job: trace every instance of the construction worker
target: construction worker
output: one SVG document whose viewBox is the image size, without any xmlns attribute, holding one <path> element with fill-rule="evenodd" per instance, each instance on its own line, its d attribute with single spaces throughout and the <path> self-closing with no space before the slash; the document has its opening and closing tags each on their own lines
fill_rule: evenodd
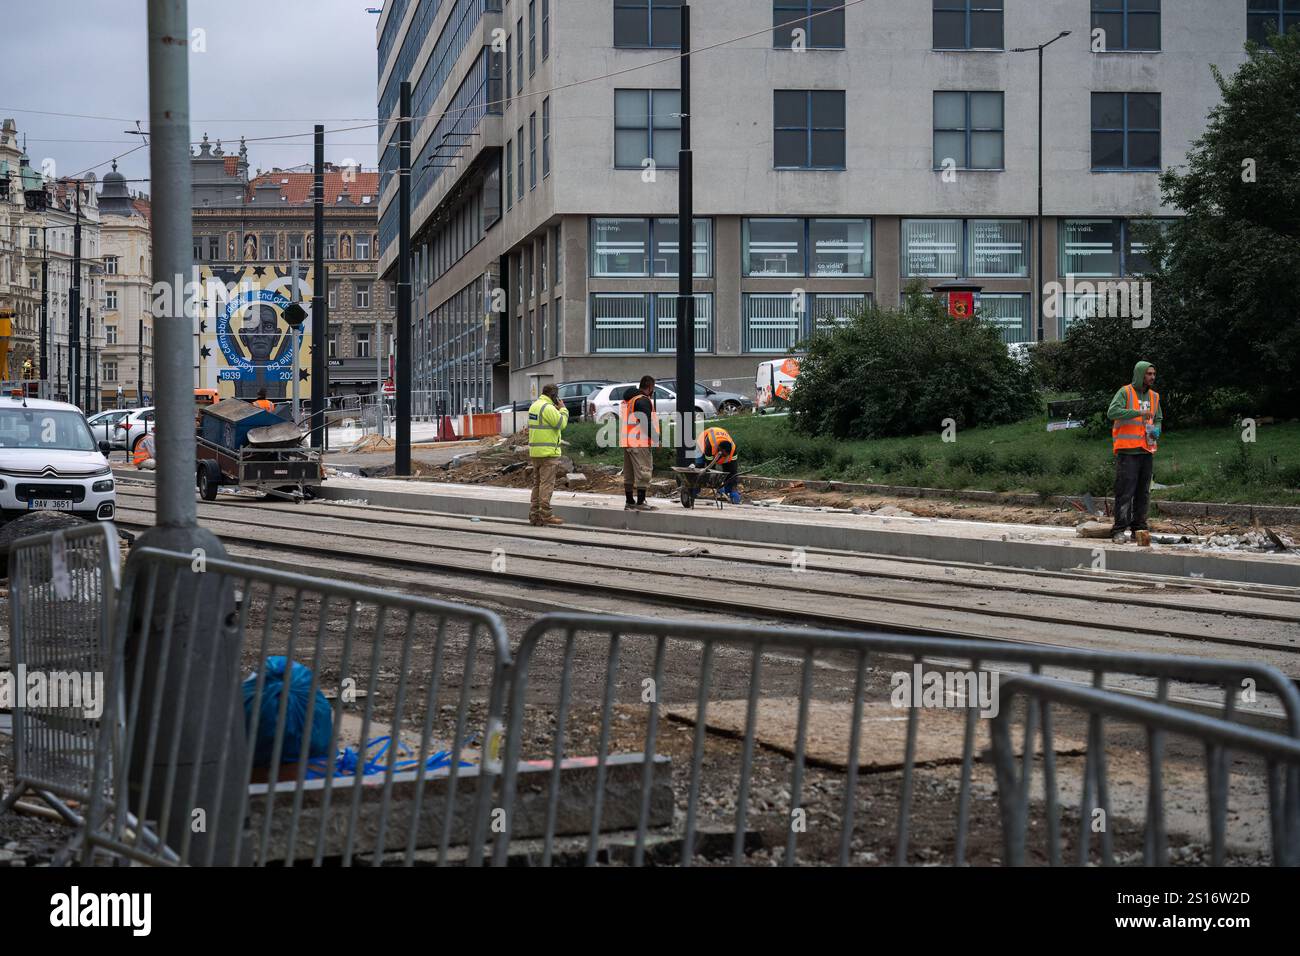
<svg viewBox="0 0 1300 956">
<path fill-rule="evenodd" d="M 139 470 L 155 470 L 156 466 L 155 437 L 155 432 L 146 432 L 144 436 L 136 443 L 132 459 L 133 465 Z"/>
<path fill-rule="evenodd" d="M 1112 438 L 1116 464 L 1113 540 L 1122 544 L 1127 530 L 1132 530 L 1136 539 L 1139 531 L 1147 531 L 1149 496 L 1153 473 L 1153 460 L 1162 427 L 1162 412 L 1159 395 L 1153 388 L 1156 375 L 1155 366 L 1140 360 L 1135 366 L 1131 383 L 1118 390 L 1109 405 L 1108 416 L 1112 421 Z"/>
<path fill-rule="evenodd" d="M 533 485 L 529 516 L 530 524 L 537 526 L 556 526 L 564 524 L 564 520 L 550 513 L 550 500 L 554 489 L 556 473 L 561 455 L 561 433 L 568 423 L 569 411 L 559 399 L 557 386 L 551 382 L 543 387 L 542 395 L 530 406 L 528 419 L 529 453 L 533 469 Z"/>
<path fill-rule="evenodd" d="M 726 475 L 722 489 L 733 504 L 741 504 L 741 497 L 736 487 L 738 476 L 738 453 L 735 441 L 724 428 L 712 426 L 702 432 L 698 441 L 698 453 L 694 465 L 698 469 L 716 468 Z"/>
<path fill-rule="evenodd" d="M 624 396 L 620 412 L 620 439 L 624 452 L 623 478 L 625 494 L 625 510 L 648 511 L 657 510 L 646 501 L 647 490 L 653 473 L 653 450 L 659 443 L 659 425 L 654 398 L 655 381 L 651 375 L 644 375 L 636 389 L 629 388 Z M 635 488 L 635 501 L 632 495 Z"/>
<path fill-rule="evenodd" d="M 257 398 L 252 404 L 268 412 L 274 412 L 274 405 L 267 397 L 266 388 L 261 388 L 257 394 Z"/>
</svg>

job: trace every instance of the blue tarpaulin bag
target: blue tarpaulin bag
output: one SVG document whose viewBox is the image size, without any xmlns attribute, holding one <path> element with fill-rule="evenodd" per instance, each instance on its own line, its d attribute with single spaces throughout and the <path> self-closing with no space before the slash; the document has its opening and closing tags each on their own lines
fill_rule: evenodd
<svg viewBox="0 0 1300 956">
<path fill-rule="evenodd" d="M 286 656 L 273 656 L 266 658 L 254 753 L 254 766 L 268 767 L 272 758 L 281 697 L 285 687 Z M 289 697 L 285 717 L 285 726 L 280 758 L 281 763 L 295 762 L 300 759 L 308 716 L 308 704 L 313 678 L 312 669 L 294 661 L 288 687 Z M 319 688 L 315 696 L 308 757 L 321 757 L 328 753 L 332 730 L 332 708 Z M 246 731 L 253 726 L 253 698 L 257 688 L 258 675 L 252 674 L 242 684 Z"/>
</svg>

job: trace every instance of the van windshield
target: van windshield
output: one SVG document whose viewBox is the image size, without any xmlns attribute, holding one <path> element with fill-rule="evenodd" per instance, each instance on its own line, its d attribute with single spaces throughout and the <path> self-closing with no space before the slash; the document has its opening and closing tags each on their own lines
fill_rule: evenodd
<svg viewBox="0 0 1300 956">
<path fill-rule="evenodd" d="M 89 452 L 97 450 L 97 446 L 82 415 L 78 412 L 67 410 L 12 408 L 0 410 L 0 448 L 44 449 Z"/>
</svg>

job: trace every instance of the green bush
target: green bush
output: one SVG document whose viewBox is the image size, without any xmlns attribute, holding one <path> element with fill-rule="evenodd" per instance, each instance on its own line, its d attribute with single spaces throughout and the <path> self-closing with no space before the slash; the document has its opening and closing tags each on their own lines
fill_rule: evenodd
<svg viewBox="0 0 1300 956">
<path fill-rule="evenodd" d="M 1068 360 L 1065 343 L 1060 341 L 1044 341 L 1034 345 L 1028 350 L 1029 368 L 1035 384 L 1042 389 L 1053 392 L 1068 392 L 1077 390 L 1079 383 L 1073 367 Z"/>
<path fill-rule="evenodd" d="M 1040 476 L 1048 471 L 1048 463 L 1044 454 L 1037 450 L 1026 450 L 1012 453 L 1008 456 L 1004 464 L 1004 469 L 1010 473 L 1028 476 Z"/>
<path fill-rule="evenodd" d="M 918 295 L 913 287 L 903 310 L 867 308 L 845 326 L 817 332 L 806 341 L 798 385 L 791 397 L 791 421 L 795 428 L 806 435 L 836 438 L 883 438 L 939 431 L 950 418 L 959 429 L 1021 420 L 1030 412 L 1031 382 L 1029 373 L 1011 358 L 996 329 L 978 322 L 951 320 L 932 297 Z"/>
<path fill-rule="evenodd" d="M 1067 452 L 1057 460 L 1056 473 L 1066 476 L 1076 475 L 1083 468 L 1083 460 L 1081 455 L 1076 452 Z"/>
</svg>

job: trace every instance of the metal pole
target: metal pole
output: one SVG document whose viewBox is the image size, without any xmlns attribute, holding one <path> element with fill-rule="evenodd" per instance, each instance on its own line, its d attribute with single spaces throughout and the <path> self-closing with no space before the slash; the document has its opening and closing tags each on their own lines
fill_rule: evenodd
<svg viewBox="0 0 1300 956">
<path fill-rule="evenodd" d="M 144 393 L 143 388 L 144 379 L 143 370 L 143 336 L 144 322 L 142 317 L 138 322 L 137 390 L 137 396 L 136 407 L 143 407 L 143 397 Z"/>
<path fill-rule="evenodd" d="M 1039 46 L 1038 51 L 1038 98 L 1037 215 L 1036 231 L 1037 247 L 1036 283 L 1038 287 L 1034 305 L 1037 315 L 1037 341 L 1044 341 L 1044 322 L 1042 300 L 1044 284 L 1043 267 L 1043 62 L 1044 46 Z"/>
<path fill-rule="evenodd" d="M 84 396 L 84 406 L 87 411 L 94 410 L 92 387 L 92 369 L 95 364 L 94 358 L 92 310 L 88 304 L 85 309 L 85 332 L 84 345 L 85 349 Z"/>
<path fill-rule="evenodd" d="M 70 400 L 72 404 L 80 406 L 81 402 L 80 387 L 80 299 L 81 295 L 80 278 L 81 256 L 80 189 L 80 182 L 70 183 L 76 191 L 74 235 L 74 254 L 69 293 L 69 378 Z"/>
<path fill-rule="evenodd" d="M 410 91 L 410 83 L 405 81 L 400 84 L 399 157 L 399 191 L 397 199 L 399 207 L 398 281 L 395 401 L 395 474 L 406 477 L 411 474 L 410 449 L 410 416 L 411 408 L 410 377 L 411 299 L 410 251 Z"/>
<path fill-rule="evenodd" d="M 677 437 L 677 466 L 686 466 L 688 441 L 693 447 L 695 435 L 694 399 L 695 387 L 695 364 L 693 274 L 693 176 L 690 128 L 690 7 L 684 3 L 681 8 L 680 108 L 681 114 L 681 135 L 679 157 L 679 284 L 677 302 L 676 369 L 677 419 L 681 424 L 681 433 Z"/>
<path fill-rule="evenodd" d="M 312 347 L 311 378 L 311 448 L 323 449 L 325 420 L 324 408 L 326 379 L 328 328 L 328 289 L 324 251 L 324 125 L 317 124 L 314 128 L 314 170 L 313 211 L 314 219 L 313 294 L 311 314 Z"/>
<path fill-rule="evenodd" d="M 300 404 L 299 371 L 300 355 L 299 344 L 302 325 L 290 326 L 292 357 L 292 418 L 295 423 L 300 422 Z M 291 302 L 298 304 L 301 300 L 299 284 L 299 260 L 295 257 L 291 263 Z"/>
<path fill-rule="evenodd" d="M 383 388 L 382 369 L 382 319 L 377 314 L 375 324 L 375 341 L 374 346 L 376 365 L 376 390 L 378 394 L 378 432 L 381 437 L 386 436 L 386 401 Z M 372 304 L 377 307 L 376 294 L 372 290 Z"/>
<path fill-rule="evenodd" d="M 48 269 L 47 246 L 47 230 L 42 227 L 42 256 L 41 279 L 42 283 L 40 325 L 40 380 L 48 380 L 48 357 L 49 345 L 48 312 Z"/>
</svg>

